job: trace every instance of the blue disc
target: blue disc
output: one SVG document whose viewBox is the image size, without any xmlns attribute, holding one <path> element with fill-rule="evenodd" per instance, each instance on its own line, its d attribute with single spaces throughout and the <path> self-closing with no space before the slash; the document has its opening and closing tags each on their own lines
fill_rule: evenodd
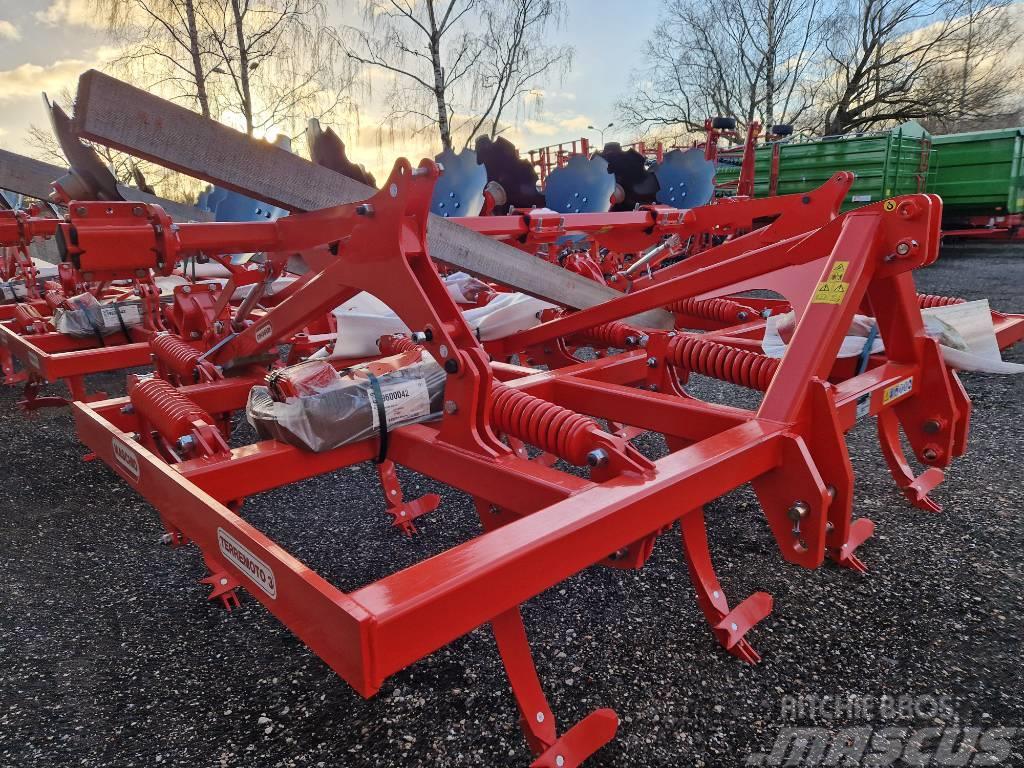
<svg viewBox="0 0 1024 768">
<path fill-rule="evenodd" d="M 444 217 L 466 217 L 479 216 L 484 204 L 484 189 L 488 182 L 486 167 L 478 163 L 476 151 L 467 149 L 457 154 L 449 149 L 436 156 L 435 160 L 443 166 L 443 171 L 435 184 L 430 209 L 432 213 Z"/>
<path fill-rule="evenodd" d="M 684 209 L 705 205 L 712 199 L 714 192 L 714 164 L 705 158 L 703 150 L 696 147 L 684 150 L 674 150 L 665 155 L 663 162 L 655 167 L 654 173 L 658 180 L 659 189 L 655 199 L 658 203 Z"/>
<path fill-rule="evenodd" d="M 609 171 L 608 163 L 603 157 L 597 156 L 590 158 L 583 155 L 572 155 L 566 165 L 551 172 L 547 179 L 545 189 L 546 207 L 562 213 L 588 213 L 607 212 L 611 206 L 611 198 L 614 192 L 615 178 Z"/>
</svg>

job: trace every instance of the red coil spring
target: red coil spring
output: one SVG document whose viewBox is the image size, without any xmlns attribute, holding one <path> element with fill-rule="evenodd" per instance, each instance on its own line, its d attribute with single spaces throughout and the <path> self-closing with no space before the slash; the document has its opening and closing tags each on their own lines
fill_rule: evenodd
<svg viewBox="0 0 1024 768">
<path fill-rule="evenodd" d="M 381 336 L 378 342 L 378 346 L 382 355 L 387 356 L 401 354 L 422 349 L 421 346 L 412 341 L 408 336 L 400 335 Z"/>
<path fill-rule="evenodd" d="M 495 381 L 492 391 L 491 419 L 497 430 L 517 438 L 564 459 L 573 464 L 583 466 L 587 461 L 587 455 L 592 446 L 592 441 L 589 436 L 597 426 L 590 418 Z"/>
<path fill-rule="evenodd" d="M 192 430 L 192 422 L 197 421 L 213 424 L 213 420 L 209 414 L 163 379 L 150 378 L 139 383 L 130 391 L 130 399 L 135 410 L 141 416 L 158 432 L 164 437 L 172 441 L 189 434 Z"/>
<path fill-rule="evenodd" d="M 62 290 L 58 289 L 49 289 L 44 292 L 43 297 L 46 302 L 51 309 L 54 310 L 58 308 L 65 307 L 66 296 Z"/>
<path fill-rule="evenodd" d="M 157 359 L 161 362 L 171 371 L 181 377 L 194 377 L 196 368 L 200 361 L 201 353 L 177 336 L 169 333 L 162 333 L 151 337 L 150 346 Z"/>
<path fill-rule="evenodd" d="M 619 321 L 611 321 L 586 330 L 581 334 L 584 339 L 599 346 L 623 348 L 637 344 L 643 335 L 642 332 Z"/>
<path fill-rule="evenodd" d="M 758 313 L 752 308 L 732 300 L 719 298 L 705 299 L 688 298 L 676 302 L 667 306 L 670 311 L 680 314 L 689 315 L 712 321 L 729 322 L 744 321 L 756 317 Z"/>
<path fill-rule="evenodd" d="M 919 293 L 917 296 L 920 309 L 946 306 L 965 303 L 965 300 L 961 298 L 937 295 Z"/>
<path fill-rule="evenodd" d="M 697 336 L 683 335 L 670 340 L 667 352 L 668 359 L 678 367 L 752 389 L 763 391 L 767 389 L 780 364 L 781 360 L 756 353 L 705 340 Z"/>
<path fill-rule="evenodd" d="M 14 312 L 14 324 L 26 334 L 44 333 L 51 328 L 46 319 L 41 315 L 35 307 L 29 304 L 16 304 Z"/>
</svg>

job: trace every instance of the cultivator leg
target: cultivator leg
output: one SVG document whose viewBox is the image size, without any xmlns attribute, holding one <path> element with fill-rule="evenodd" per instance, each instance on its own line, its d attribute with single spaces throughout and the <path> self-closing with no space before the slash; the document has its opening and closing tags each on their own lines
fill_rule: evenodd
<svg viewBox="0 0 1024 768">
<path fill-rule="evenodd" d="M 683 516 L 680 521 L 683 551 L 691 580 L 695 589 L 698 604 L 719 643 L 731 654 L 751 664 L 756 664 L 761 658 L 745 637 L 752 628 L 771 613 L 774 599 L 766 592 L 756 592 L 745 599 L 736 608 L 731 609 L 714 569 L 709 550 L 704 509 L 698 508 Z"/>
<path fill-rule="evenodd" d="M 529 746 L 537 757 L 530 768 L 576 768 L 614 737 L 618 726 L 618 718 L 614 711 L 606 708 L 595 710 L 559 737 L 554 716 L 548 704 L 537 675 L 525 629 L 519 609 L 515 608 L 495 616 L 490 622 L 508 679 L 515 697 L 520 716 L 520 724 Z"/>
<path fill-rule="evenodd" d="M 520 726 L 529 747 L 536 757 L 530 768 L 573 768 L 581 764 L 614 737 L 619 721 L 614 711 L 606 708 L 594 711 L 559 737 L 556 721 L 545 696 L 535 666 L 520 608 L 515 607 L 492 618 L 491 626 L 508 680 L 515 698 L 520 717 Z M 476 497 L 475 504 L 484 531 L 495 530 L 508 522 L 509 518 L 493 511 L 492 506 L 485 500 Z"/>
<path fill-rule="evenodd" d="M 409 502 L 404 502 L 404 495 L 397 477 L 394 463 L 386 459 L 375 464 L 384 495 L 387 513 L 392 516 L 392 525 L 400 528 L 405 535 L 410 536 L 416 533 L 415 520 L 424 515 L 434 511 L 440 503 L 440 497 L 436 494 L 430 493 Z"/>
</svg>

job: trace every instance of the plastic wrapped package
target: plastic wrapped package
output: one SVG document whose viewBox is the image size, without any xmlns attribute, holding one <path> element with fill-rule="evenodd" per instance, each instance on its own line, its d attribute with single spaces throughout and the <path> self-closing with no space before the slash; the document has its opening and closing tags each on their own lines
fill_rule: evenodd
<svg viewBox="0 0 1024 768">
<path fill-rule="evenodd" d="M 333 310 L 337 322 L 338 337 L 331 355 L 334 359 L 369 356 L 378 353 L 377 342 L 381 336 L 399 334 L 410 335 L 410 330 L 386 304 L 370 294 L 363 292 Z M 501 338 L 539 325 L 542 311 L 557 306 L 521 293 L 499 293 L 484 306 L 464 310 L 464 319 L 480 340 L 487 341 Z"/>
<path fill-rule="evenodd" d="M 55 310 L 53 320 L 55 329 L 59 332 L 72 337 L 83 338 L 110 335 L 125 332 L 132 326 L 140 325 L 143 320 L 142 310 L 139 302 L 119 302 L 101 303 L 91 293 L 84 293 L 68 299 L 73 309 L 59 308 Z"/>
<path fill-rule="evenodd" d="M 0 281 L 0 303 L 9 303 L 24 300 L 28 294 L 27 288 L 24 280 L 13 280 L 9 281 Z"/>
<path fill-rule="evenodd" d="M 946 364 L 958 370 L 1006 374 L 1024 373 L 1024 365 L 1002 361 L 987 300 L 979 300 L 921 310 L 926 334 L 938 342 Z M 875 331 L 875 318 L 857 314 L 854 318 L 850 328 L 842 343 L 838 357 L 853 357 L 861 355 L 867 342 L 871 341 L 870 355 L 884 352 L 884 344 Z M 762 347 L 766 356 L 778 358 L 782 357 L 796 327 L 795 313 L 768 317 Z"/>
<path fill-rule="evenodd" d="M 246 409 L 247 419 L 263 439 L 274 439 L 314 452 L 323 452 L 380 434 L 382 425 L 389 431 L 405 425 L 438 419 L 442 412 L 446 373 L 430 356 L 424 355 L 422 360 L 371 376 L 370 372 L 377 364 L 358 366 L 339 374 L 327 361 L 310 361 L 283 369 L 270 378 L 267 386 L 254 387 L 250 392 Z"/>
</svg>

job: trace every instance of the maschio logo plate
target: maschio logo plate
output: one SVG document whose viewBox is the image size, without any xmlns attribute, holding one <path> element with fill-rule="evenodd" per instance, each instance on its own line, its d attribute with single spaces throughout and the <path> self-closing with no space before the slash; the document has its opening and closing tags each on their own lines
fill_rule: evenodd
<svg viewBox="0 0 1024 768">
<path fill-rule="evenodd" d="M 137 453 L 121 440 L 115 437 L 112 441 L 112 448 L 114 457 L 119 467 L 125 471 L 133 480 L 138 481 L 140 478 L 140 466 Z"/>
<path fill-rule="evenodd" d="M 272 599 L 277 599 L 277 584 L 275 576 L 271 568 L 225 530 L 218 528 L 217 533 L 219 549 L 224 556 L 239 569 L 265 593 Z"/>
<path fill-rule="evenodd" d="M 268 321 L 256 329 L 255 336 L 256 343 L 262 343 L 271 337 L 273 330 L 271 323 Z"/>
</svg>

